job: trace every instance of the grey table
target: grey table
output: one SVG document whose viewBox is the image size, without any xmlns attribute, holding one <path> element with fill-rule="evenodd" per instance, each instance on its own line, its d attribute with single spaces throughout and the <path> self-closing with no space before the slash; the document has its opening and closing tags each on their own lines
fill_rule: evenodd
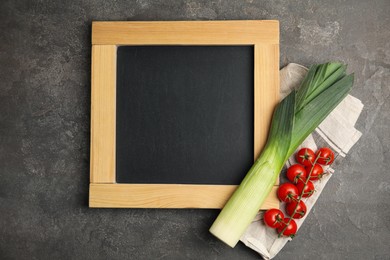
<svg viewBox="0 0 390 260">
<path fill-rule="evenodd" d="M 2 0 L 0 4 L 0 259 L 257 259 L 258 255 L 241 244 L 234 249 L 230 249 L 212 237 L 207 231 L 218 212 L 214 210 L 91 209 L 87 207 L 89 175 L 90 79 L 90 49 L 91 21 L 96 20 L 174 20 L 277 19 L 281 21 L 281 66 L 291 62 L 307 65 L 333 60 L 340 60 L 349 64 L 349 70 L 355 72 L 356 82 L 352 94 L 362 100 L 365 107 L 357 126 L 364 134 L 330 182 L 297 237 L 284 248 L 276 259 L 390 259 L 390 182 L 389 178 L 390 144 L 390 1 L 285 1 L 162 1 L 141 0 L 136 2 L 124 1 L 26 1 Z"/>
</svg>

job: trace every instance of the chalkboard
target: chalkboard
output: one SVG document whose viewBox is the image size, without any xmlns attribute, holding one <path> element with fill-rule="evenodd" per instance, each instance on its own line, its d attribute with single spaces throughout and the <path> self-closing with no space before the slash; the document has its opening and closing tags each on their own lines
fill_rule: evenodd
<svg viewBox="0 0 390 260">
<path fill-rule="evenodd" d="M 116 183 L 210 184 L 238 185 L 254 162 L 254 51 L 253 46 L 120 46 L 117 51 L 116 130 Z"/>
<path fill-rule="evenodd" d="M 92 23 L 91 78 L 91 140 L 89 207 L 140 208 L 222 208 L 264 147 L 273 111 L 279 99 L 279 21 L 241 21 L 100 21 Z M 276 194 L 277 184 L 261 208 L 265 209 L 278 207 L 279 203 Z"/>
</svg>

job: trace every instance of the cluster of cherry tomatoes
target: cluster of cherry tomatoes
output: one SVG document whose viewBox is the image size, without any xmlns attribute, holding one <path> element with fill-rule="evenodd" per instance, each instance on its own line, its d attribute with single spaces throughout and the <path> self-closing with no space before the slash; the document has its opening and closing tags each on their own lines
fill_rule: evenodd
<svg viewBox="0 0 390 260">
<path fill-rule="evenodd" d="M 315 189 L 313 182 L 318 180 L 323 176 L 324 172 L 322 165 L 325 166 L 330 165 L 334 160 L 334 154 L 332 150 L 328 148 L 320 148 L 315 154 L 310 148 L 302 148 L 296 154 L 295 158 L 298 163 L 291 166 L 287 169 L 287 177 L 291 183 L 285 183 L 279 186 L 277 193 L 278 198 L 282 201 L 286 202 L 285 211 L 290 217 L 286 218 L 283 213 L 283 212 L 278 209 L 271 209 L 265 212 L 264 217 L 264 221 L 267 226 L 277 229 L 279 236 L 288 236 L 293 237 L 296 233 L 297 229 L 297 225 L 294 219 L 299 219 L 305 216 L 307 209 L 305 204 L 302 198 L 308 198 L 314 193 Z"/>
</svg>

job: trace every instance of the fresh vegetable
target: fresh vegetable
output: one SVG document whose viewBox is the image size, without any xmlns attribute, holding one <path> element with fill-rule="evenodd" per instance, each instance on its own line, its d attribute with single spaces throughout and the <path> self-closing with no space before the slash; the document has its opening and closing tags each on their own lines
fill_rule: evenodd
<svg viewBox="0 0 390 260">
<path fill-rule="evenodd" d="M 285 210 L 286 208 L 286 213 L 293 218 L 297 219 L 301 218 L 306 215 L 307 208 L 305 204 L 302 200 L 298 200 L 300 201 L 292 201 L 286 204 Z"/>
<path fill-rule="evenodd" d="M 298 198 L 298 191 L 297 187 L 293 184 L 289 183 L 284 183 L 279 186 L 277 193 L 278 198 L 282 201 L 284 202 L 288 202 L 293 201 L 293 200 Z"/>
<path fill-rule="evenodd" d="M 303 197 L 309 197 L 314 193 L 315 189 L 313 182 L 312 183 L 309 179 L 306 183 L 301 181 L 296 184 L 296 186 L 298 190 L 298 194 L 302 196 Z"/>
<path fill-rule="evenodd" d="M 285 218 L 283 222 L 281 227 L 277 228 L 277 232 L 279 233 L 279 236 L 287 236 L 294 237 L 297 231 L 297 225 L 294 219 Z"/>
<path fill-rule="evenodd" d="M 287 169 L 287 171 L 286 175 L 289 180 L 294 183 L 298 183 L 298 181 L 302 181 L 306 180 L 306 178 L 307 174 L 305 169 L 302 165 L 298 164 L 294 164 Z"/>
<path fill-rule="evenodd" d="M 307 148 L 301 148 L 296 155 L 296 158 L 297 162 L 305 166 L 310 166 L 313 164 L 315 156 L 314 152 L 311 149 Z"/>
<path fill-rule="evenodd" d="M 279 236 L 286 235 L 295 235 L 294 226 L 297 223 L 292 219 L 299 219 L 305 216 L 307 209 L 306 205 L 302 199 L 309 197 L 314 193 L 314 184 L 310 179 L 314 177 L 319 178 L 323 171 L 322 167 L 317 163 L 319 159 L 325 157 L 321 157 L 321 151 L 325 151 L 327 156 L 329 156 L 329 148 L 322 148 L 316 152 L 315 159 L 311 162 L 313 166 L 306 166 L 305 172 L 305 176 L 300 178 L 296 178 L 299 174 L 299 167 L 304 167 L 298 164 L 290 166 L 287 170 L 287 177 L 292 181 L 298 181 L 296 186 L 290 183 L 283 183 L 278 190 L 278 197 L 283 201 L 287 202 L 285 206 L 285 210 L 289 217 L 282 220 L 280 209 L 271 209 L 266 212 L 264 220 L 267 225 L 278 230 Z M 307 151 L 307 147 L 300 151 Z"/>
<path fill-rule="evenodd" d="M 249 171 L 246 176 L 226 204 L 210 229 L 211 233 L 231 247 L 235 246 L 255 216 L 274 185 L 285 162 L 294 152 L 303 141 L 347 95 L 353 84 L 353 75 L 346 75 L 346 66 L 340 63 L 328 63 L 312 66 L 300 87 L 297 91 L 293 91 L 279 103 L 274 112 L 267 142 L 261 154 Z"/>
<path fill-rule="evenodd" d="M 306 166 L 306 172 L 310 173 L 310 177 L 309 180 L 315 181 L 320 179 L 324 173 L 324 171 L 321 165 L 317 164 L 312 165 L 314 166 Z"/>
<path fill-rule="evenodd" d="M 334 159 L 334 154 L 332 150 L 326 147 L 322 148 L 320 148 L 316 153 L 316 157 L 318 157 L 317 163 L 323 165 L 329 165 L 333 163 Z"/>
<path fill-rule="evenodd" d="M 284 216 L 283 212 L 278 209 L 268 209 L 264 214 L 263 218 L 266 225 L 272 228 L 277 228 L 281 226 L 284 218 Z"/>
<path fill-rule="evenodd" d="M 313 182 L 309 180 L 312 176 L 314 168 L 318 168 L 315 166 L 317 165 L 322 168 L 317 162 L 321 157 L 321 149 L 317 151 L 315 155 L 315 159 L 312 161 L 313 167 L 306 167 L 310 170 L 304 178 L 299 179 L 296 185 L 296 190 L 297 188 L 299 194 L 295 195 L 295 185 L 289 183 L 285 183 L 279 186 L 282 188 L 278 190 L 278 196 L 286 201 L 285 210 L 289 217 L 282 220 L 281 213 L 279 209 L 271 209 L 266 212 L 264 216 L 265 223 L 272 228 L 277 228 L 279 235 L 279 237 L 283 235 L 289 235 L 294 236 L 296 232 L 296 228 L 294 232 L 294 223 L 296 227 L 296 222 L 292 219 L 299 219 L 305 216 L 307 209 L 306 205 L 302 199 L 309 197 L 314 193 L 314 186 Z M 292 165 L 294 166 L 289 167 L 287 171 L 295 172 L 296 165 Z M 294 180 L 296 178 L 291 178 Z M 297 174 L 292 175 L 296 176 Z M 268 220 L 269 224 L 267 224 Z"/>
</svg>

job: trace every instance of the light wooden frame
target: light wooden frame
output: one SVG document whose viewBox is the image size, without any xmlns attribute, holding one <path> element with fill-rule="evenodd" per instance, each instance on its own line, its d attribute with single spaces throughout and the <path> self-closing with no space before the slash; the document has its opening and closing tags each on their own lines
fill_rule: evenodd
<svg viewBox="0 0 390 260">
<path fill-rule="evenodd" d="M 115 176 L 116 94 L 116 60 L 117 46 L 122 45 L 249 45 L 254 46 L 254 153 L 256 159 L 267 139 L 267 134 L 273 111 L 279 99 L 279 21 L 172 21 L 170 22 L 93 22 L 92 28 L 91 131 L 90 184 L 89 201 L 89 206 L 103 208 L 222 208 L 237 186 L 233 185 L 197 185 L 175 184 L 117 184 Z M 278 207 L 279 203 L 276 196 L 277 183 L 271 193 L 263 205 L 263 209 Z"/>
</svg>

